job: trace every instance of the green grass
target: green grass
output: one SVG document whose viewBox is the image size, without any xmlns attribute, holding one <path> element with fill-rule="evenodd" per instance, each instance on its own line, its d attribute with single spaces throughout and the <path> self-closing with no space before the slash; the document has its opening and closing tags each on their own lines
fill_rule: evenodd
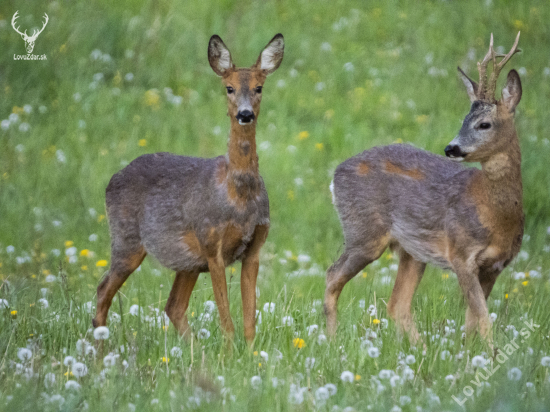
<svg viewBox="0 0 550 412">
<path fill-rule="evenodd" d="M 25 3 L 5 0 L 0 5 L 0 121 L 17 112 L 19 119 L 0 131 L 0 296 L 9 306 L 0 310 L 0 410 L 133 410 L 186 410 L 194 405 L 199 410 L 331 410 L 335 407 L 380 410 L 464 410 L 451 398 L 463 399 L 471 386 L 474 393 L 464 404 L 465 410 L 549 410 L 549 370 L 540 361 L 549 354 L 550 244 L 550 177 L 547 109 L 550 92 L 549 30 L 550 10 L 546 2 L 483 1 L 372 2 L 352 1 L 203 2 L 151 1 Z M 464 343 L 460 332 L 465 309 L 455 276 L 430 266 L 412 304 L 418 328 L 426 337 L 426 352 L 397 337 L 394 322 L 375 324 L 373 319 L 385 319 L 397 260 L 388 253 L 349 284 L 340 297 L 338 338 L 333 342 L 317 343 L 326 326 L 319 301 L 324 295 L 324 271 L 340 255 L 343 238 L 328 188 L 335 167 L 345 159 L 371 146 L 406 141 L 439 154 L 457 133 L 470 105 L 456 73 L 457 65 L 476 78 L 475 62 L 485 54 L 491 31 L 497 46 L 510 47 L 519 28 L 522 53 L 515 56 L 507 67 L 519 69 L 524 90 L 516 121 L 522 149 L 526 236 L 522 256 L 500 275 L 489 301 L 489 310 L 497 315 L 494 327 L 496 347 L 504 349 L 528 320 L 540 325 L 526 338 L 520 335 L 517 348 L 479 390 L 471 360 L 489 350 L 478 338 Z M 267 42 L 279 31 L 285 35 L 285 55 L 281 68 L 266 81 L 257 134 L 260 168 L 270 196 L 272 228 L 262 254 L 258 302 L 263 317 L 252 352 L 243 341 L 238 263 L 228 270 L 231 310 L 237 333 L 232 350 L 224 345 L 216 312 L 211 323 L 198 320 L 213 293 L 208 273 L 200 276 L 189 307 L 195 333 L 207 328 L 211 337 L 180 342 L 171 324 L 164 331 L 154 312 L 163 310 L 174 275 L 150 258 L 129 278 L 110 311 L 123 316 L 120 322 L 109 322 L 110 336 L 103 344 L 94 343 L 87 303 L 95 304 L 95 289 L 106 268 L 95 264 L 109 258 L 109 235 L 104 215 L 104 190 L 111 176 L 138 155 L 160 151 L 206 157 L 225 153 L 229 128 L 223 88 L 206 61 L 208 38 L 216 32 L 223 38 L 238 66 L 252 65 Z M 38 26 L 45 11 L 51 20 L 37 40 L 34 54 L 47 54 L 47 61 L 14 61 L 13 54 L 25 54 L 24 43 L 10 26 L 11 15 L 19 9 L 21 27 Z M 382 369 L 403 376 L 406 355 L 414 355 L 413 379 L 380 379 Z M 89 373 L 81 378 L 73 377 L 62 361 L 69 355 L 86 364 Z M 381 356 L 370 357 L 362 340 L 370 329 L 377 333 L 371 340 Z M 324 404 L 318 399 L 325 384 L 336 384 L 337 391 Z M 84 338 L 97 352 L 87 355 L 77 352 L 77 341 Z M 30 348 L 33 358 L 24 362 L 17 357 L 19 348 Z M 350 384 L 340 380 L 344 370 L 361 377 Z M 64 389 L 68 379 L 80 381 L 80 391 Z M 175 106 L 163 89 L 169 87 L 182 103 Z M 119 356 L 108 369 L 103 360 L 111 351 Z M 141 305 L 144 316 L 131 316 L 130 306 Z M 521 370 L 519 381 L 508 378 L 512 367 Z M 261 310 L 268 301 L 276 303 L 273 314 Z M 376 318 L 367 314 L 369 304 L 377 306 Z M 174 346 L 182 349 L 181 358 L 169 353 Z M 76 247 L 72 264 L 64 254 Z M 305 340 L 301 350 L 292 343 L 296 338 Z M 283 326 L 283 317 L 295 319 L 291 326 Z M 311 261 L 299 263 L 298 255 L 308 255 Z M 306 367 L 306 358 L 316 358 L 312 368 Z M 318 332 L 308 335 L 310 325 L 318 325 Z M 47 299 L 49 308 L 41 308 L 40 298 Z M 262 378 L 256 389 L 254 375 Z"/>
</svg>

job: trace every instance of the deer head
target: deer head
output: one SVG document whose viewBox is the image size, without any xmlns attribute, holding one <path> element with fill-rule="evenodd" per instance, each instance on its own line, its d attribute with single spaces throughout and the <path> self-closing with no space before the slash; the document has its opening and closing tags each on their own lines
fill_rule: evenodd
<svg viewBox="0 0 550 412">
<path fill-rule="evenodd" d="M 282 62 L 284 50 L 284 39 L 282 34 L 277 34 L 267 45 L 260 54 L 255 64 L 248 68 L 236 68 L 232 61 L 231 55 L 227 47 L 219 36 L 215 35 L 211 37 L 208 49 L 208 57 L 210 65 L 216 74 L 221 77 L 227 91 L 228 103 L 228 114 L 232 119 L 236 119 L 241 126 L 254 125 L 259 113 L 263 85 L 267 76 L 274 72 Z"/>
<path fill-rule="evenodd" d="M 28 54 L 32 53 L 34 46 L 36 40 L 40 33 L 43 31 L 49 20 L 48 16 L 45 12 L 44 16 L 45 20 L 41 29 L 39 30 L 34 30 L 31 36 L 26 35 L 26 29 L 23 33 L 18 29 L 20 28 L 15 26 L 18 15 L 18 11 L 13 15 L 11 24 L 13 28 L 17 33 L 21 35 L 21 36 L 25 42 L 25 46 Z"/>
<path fill-rule="evenodd" d="M 511 144 L 513 139 L 517 139 L 513 123 L 515 109 L 521 98 L 522 92 L 521 82 L 518 74 L 514 69 L 508 73 L 506 85 L 502 91 L 502 97 L 497 102 L 495 95 L 497 79 L 502 68 L 514 54 L 521 50 L 517 49 L 520 34 L 519 32 L 509 53 L 505 55 L 495 53 L 493 46 L 493 35 L 491 34 L 489 50 L 483 60 L 477 64 L 479 75 L 479 84 L 472 80 L 459 67 L 458 70 L 472 104 L 470 112 L 463 121 L 462 127 L 458 135 L 445 149 L 445 154 L 452 159 L 458 161 L 483 162 L 495 154 L 505 150 L 507 146 Z M 489 79 L 487 75 L 487 66 L 491 60 L 493 68 Z M 497 58 L 503 58 L 498 63 Z"/>
</svg>

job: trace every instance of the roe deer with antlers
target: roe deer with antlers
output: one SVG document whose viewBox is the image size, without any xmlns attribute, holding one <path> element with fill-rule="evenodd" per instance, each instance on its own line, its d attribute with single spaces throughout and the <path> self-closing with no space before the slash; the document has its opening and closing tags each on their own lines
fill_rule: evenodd
<svg viewBox="0 0 550 412">
<path fill-rule="evenodd" d="M 345 240 L 345 251 L 327 271 L 325 301 L 328 333 L 334 335 L 337 328 L 337 302 L 344 285 L 368 264 L 379 258 L 388 246 L 398 253 L 400 260 L 394 288 L 387 307 L 389 315 L 395 320 L 399 331 L 408 333 L 410 341 L 415 344 L 420 338 L 410 312 L 413 295 L 428 262 L 454 271 L 467 302 L 466 331 L 468 335 L 477 330 L 490 342 L 493 336 L 486 301 L 499 274 L 519 252 L 523 236 L 524 218 L 522 202 L 521 156 L 513 115 L 522 93 L 520 78 L 515 70 L 510 71 L 500 100 L 495 100 L 496 80 L 503 66 L 517 50 L 519 32 L 511 51 L 506 55 L 495 54 L 492 34 L 489 51 L 482 62 L 478 63 L 479 84 L 470 79 L 458 68 L 472 105 L 457 136 L 445 149 L 446 158 L 406 145 L 394 145 L 372 148 L 345 161 L 337 167 L 333 182 L 333 199 L 342 224 Z M 481 162 L 481 169 L 462 167 L 460 161 Z M 487 65 L 493 61 L 492 75 L 487 80 Z"/>
<path fill-rule="evenodd" d="M 283 58 L 284 40 L 282 34 L 277 34 L 262 51 L 256 63 L 249 68 L 235 68 L 229 50 L 218 35 L 211 36 L 208 48 L 209 63 L 216 74 L 221 77 L 227 91 L 228 113 L 231 123 L 227 155 L 209 159 L 179 156 L 167 153 L 150 154 L 139 157 L 112 178 L 106 190 L 106 204 L 112 241 L 112 263 L 108 274 L 97 289 L 97 312 L 93 323 L 95 327 L 105 325 L 112 298 L 131 273 L 139 266 L 147 253 L 152 254 L 165 266 L 177 272 L 165 309 L 166 313 L 181 335 L 189 335 L 189 326 L 186 313 L 191 294 L 200 272 L 210 272 L 222 328 L 228 338 L 233 338 L 234 328 L 230 315 L 225 267 L 238 260 L 242 260 L 241 286 L 245 337 L 249 343 L 255 338 L 256 288 L 260 250 L 266 239 L 270 225 L 268 195 L 258 169 L 255 134 L 263 87 L 266 77 L 278 68 Z"/>
</svg>

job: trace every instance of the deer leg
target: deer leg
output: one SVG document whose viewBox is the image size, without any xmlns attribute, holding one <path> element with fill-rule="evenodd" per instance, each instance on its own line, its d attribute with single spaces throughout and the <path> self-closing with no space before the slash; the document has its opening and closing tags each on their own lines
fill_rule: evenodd
<svg viewBox="0 0 550 412">
<path fill-rule="evenodd" d="M 220 251 L 215 258 L 208 258 L 208 266 L 210 271 L 215 299 L 217 303 L 221 326 L 227 338 L 232 340 L 234 335 L 234 326 L 231 319 L 229 308 L 229 304 L 224 262 Z"/>
<path fill-rule="evenodd" d="M 179 271 L 176 275 L 167 303 L 165 307 L 165 311 L 171 321 L 181 336 L 188 338 L 189 332 L 189 325 L 186 313 L 189 303 L 190 297 L 199 275 L 199 271 Z"/>
<path fill-rule="evenodd" d="M 260 250 L 266 240 L 269 228 L 266 224 L 256 227 L 253 240 L 242 262 L 241 279 L 241 290 L 243 309 L 244 333 L 247 343 L 251 345 L 255 337 L 256 309 L 256 284 L 259 266 L 259 258 Z"/>
<path fill-rule="evenodd" d="M 387 242 L 378 242 L 378 247 L 366 248 L 347 248 L 335 263 L 327 270 L 324 309 L 327 320 L 327 332 L 329 336 L 334 336 L 337 328 L 337 302 L 342 290 L 346 283 L 350 280 L 361 270 L 373 261 L 379 258 L 387 246 Z"/>
<path fill-rule="evenodd" d="M 105 326 L 108 312 L 113 298 L 116 293 L 129 276 L 137 269 L 145 257 L 146 253 L 142 245 L 139 249 L 129 252 L 112 251 L 112 263 L 108 274 L 99 285 L 97 289 L 97 305 L 96 316 L 92 321 L 94 327 Z"/>
<path fill-rule="evenodd" d="M 467 302 L 466 319 L 465 327 L 467 336 L 473 334 L 478 328 L 481 336 L 490 342 L 492 341 L 492 329 L 485 297 L 485 293 L 478 276 L 479 269 L 477 267 L 473 270 L 469 270 L 465 268 L 461 268 L 456 271 L 459 283 Z"/>
<path fill-rule="evenodd" d="M 400 251 L 400 260 L 395 284 L 387 307 L 389 315 L 396 321 L 399 332 L 405 332 L 409 335 L 410 343 L 415 344 L 420 340 L 420 336 L 414 324 L 413 318 L 411 314 L 411 305 L 413 297 L 417 287 L 420 282 L 427 264 L 416 260 L 409 254 L 403 250 Z"/>
</svg>

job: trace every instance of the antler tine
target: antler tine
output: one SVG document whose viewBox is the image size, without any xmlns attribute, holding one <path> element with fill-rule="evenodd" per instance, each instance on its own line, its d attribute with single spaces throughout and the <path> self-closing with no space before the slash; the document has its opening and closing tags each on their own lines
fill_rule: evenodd
<svg viewBox="0 0 550 412">
<path fill-rule="evenodd" d="M 499 75 L 501 70 L 504 66 L 510 59 L 515 53 L 521 51 L 517 47 L 519 42 L 520 32 L 518 32 L 514 43 L 509 53 L 502 55 L 494 55 L 493 60 L 493 71 L 489 79 L 487 90 L 487 95 L 486 97 L 490 100 L 495 100 L 496 84 Z M 497 63 L 496 57 L 502 57 L 501 61 Z"/>
<path fill-rule="evenodd" d="M 490 60 L 494 59 L 494 49 L 493 47 L 494 43 L 493 38 L 493 34 L 491 33 L 489 50 L 481 62 L 478 62 L 477 64 L 479 75 L 478 98 L 481 100 L 485 99 L 486 94 L 487 90 L 487 67 Z"/>
<path fill-rule="evenodd" d="M 18 12 L 19 11 L 16 11 L 12 19 L 12 23 L 11 21 L 12 26 L 17 33 L 21 35 L 26 35 L 26 29 L 24 34 L 19 31 L 19 28 L 20 26 L 17 27 L 15 26 L 17 18 L 19 17 Z"/>
<path fill-rule="evenodd" d="M 40 33 L 44 30 L 49 20 L 49 18 L 47 14 L 45 13 L 43 17 L 45 17 L 45 22 L 44 20 L 43 27 L 39 30 L 34 29 L 33 34 L 31 38 L 36 39 Z"/>
</svg>

